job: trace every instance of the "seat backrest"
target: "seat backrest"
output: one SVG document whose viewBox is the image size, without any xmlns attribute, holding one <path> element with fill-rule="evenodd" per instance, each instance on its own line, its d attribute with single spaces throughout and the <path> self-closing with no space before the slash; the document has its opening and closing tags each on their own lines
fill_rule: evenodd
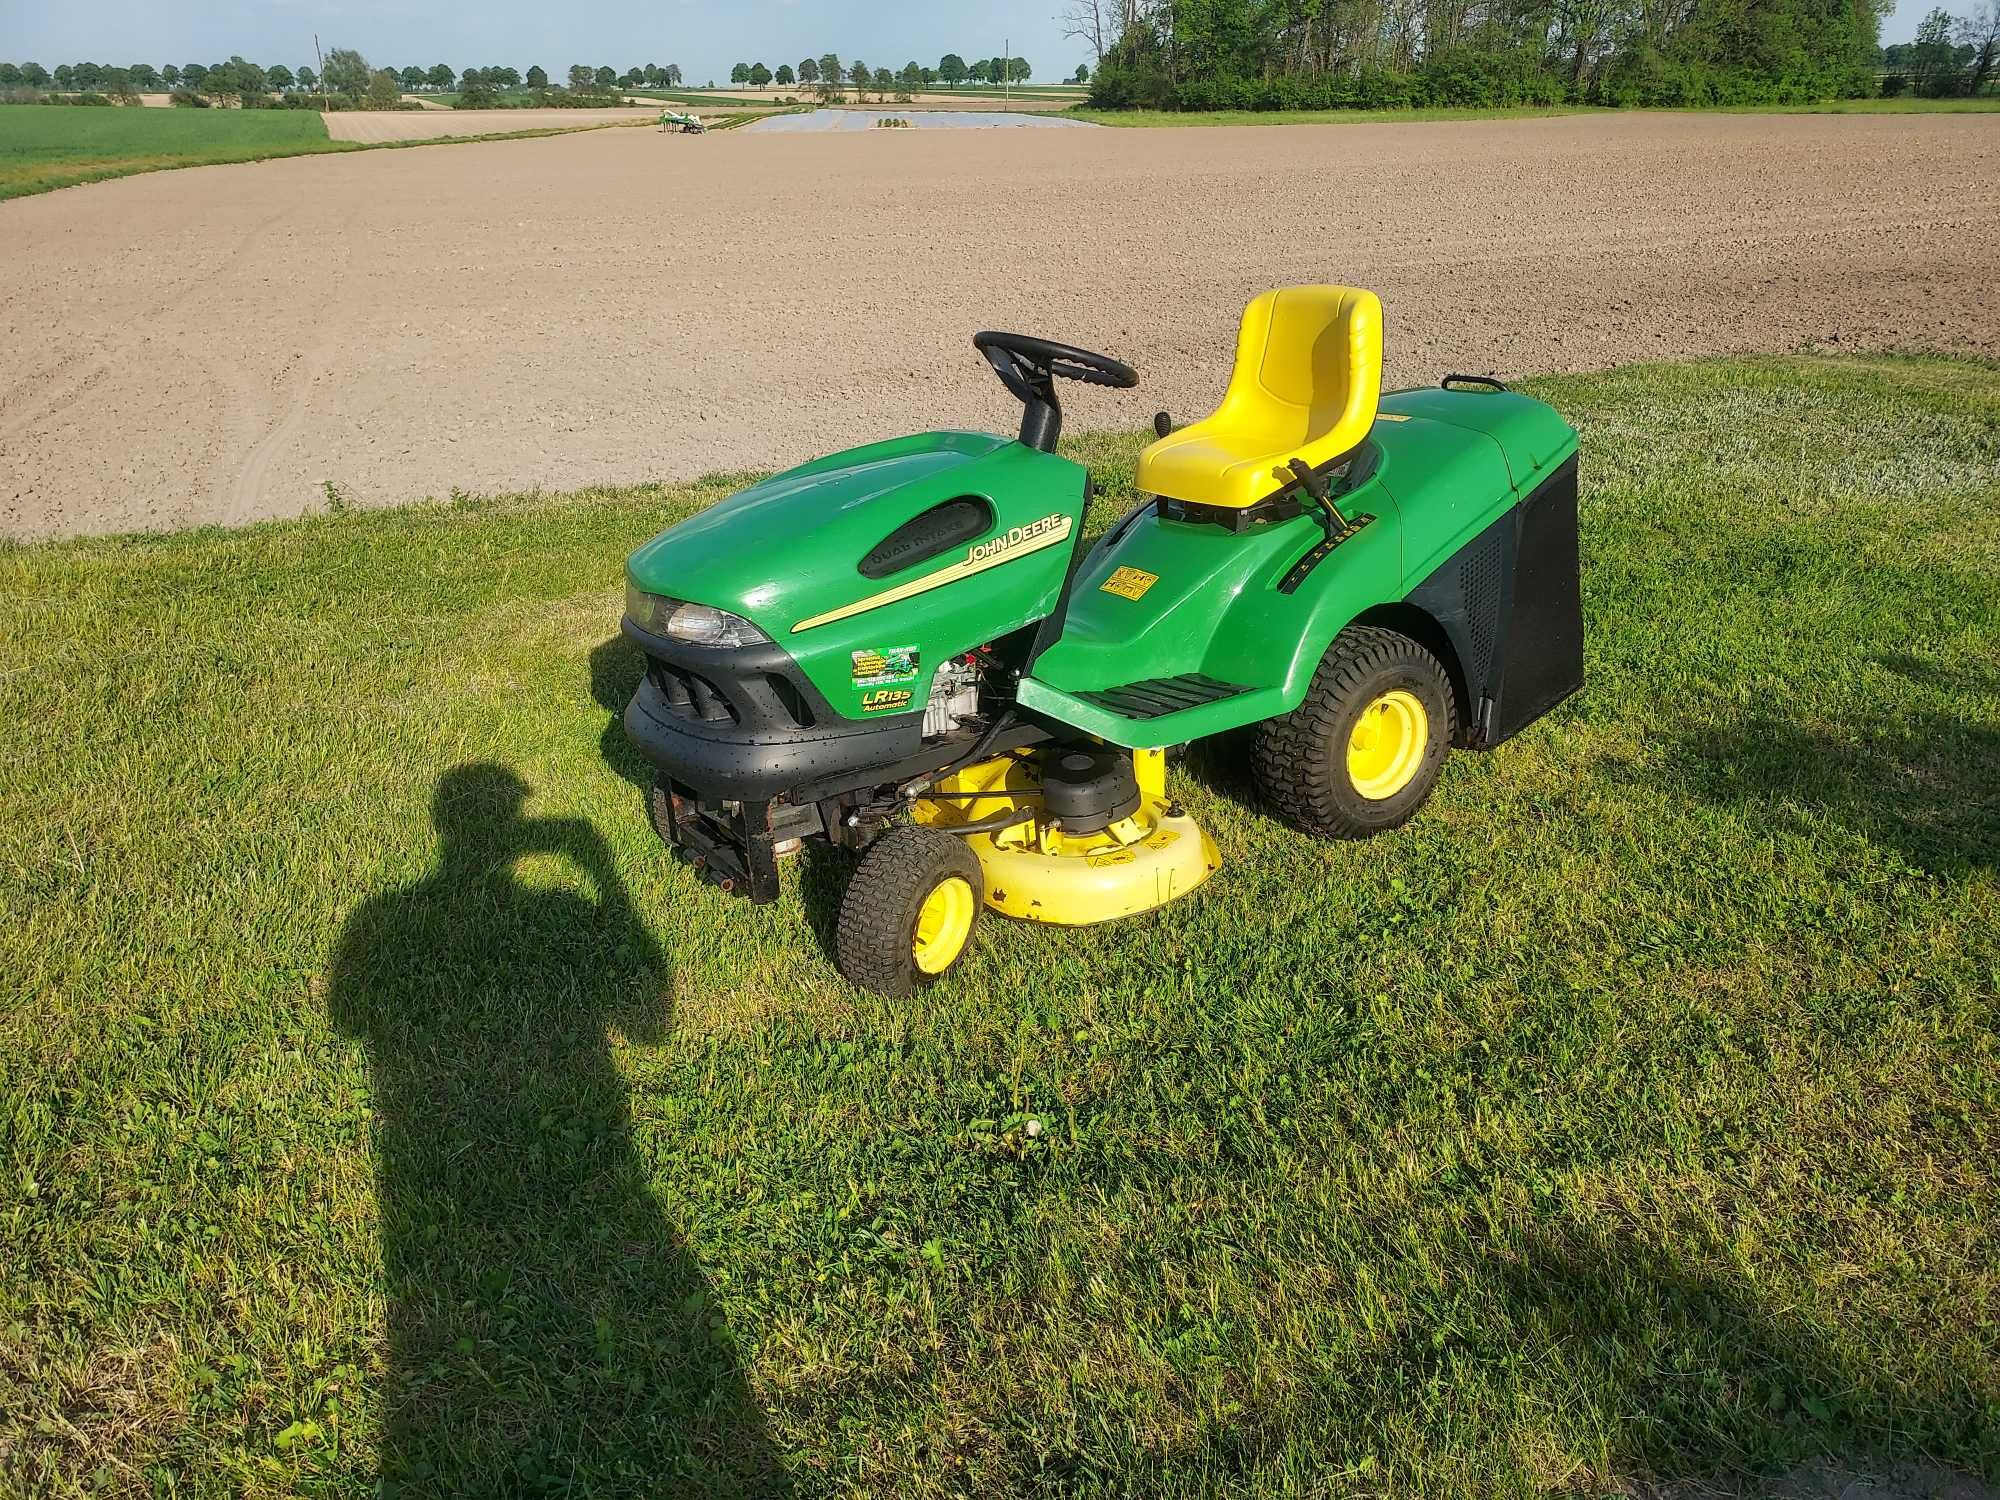
<svg viewBox="0 0 2000 1500">
<path fill-rule="evenodd" d="M 1315 467 L 1355 446 L 1373 425 L 1380 393 L 1382 350 L 1382 317 L 1379 299 L 1366 289 L 1326 285 L 1309 285 L 1265 291 L 1246 308 L 1240 327 L 1235 367 L 1223 407 L 1232 420 L 1269 429 L 1300 450 L 1299 455 Z"/>
</svg>

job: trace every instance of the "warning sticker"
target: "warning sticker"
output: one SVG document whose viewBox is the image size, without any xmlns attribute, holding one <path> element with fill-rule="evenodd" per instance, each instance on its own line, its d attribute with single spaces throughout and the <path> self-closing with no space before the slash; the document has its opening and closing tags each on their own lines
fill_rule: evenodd
<svg viewBox="0 0 2000 1500">
<path fill-rule="evenodd" d="M 1378 412 L 1375 420 L 1389 422 L 1404 422 L 1410 420 L 1409 415 L 1405 414 Z"/>
<path fill-rule="evenodd" d="M 1099 868 L 1133 863 L 1137 855 L 1130 849 L 1117 849 L 1101 853 L 1086 856 L 1086 865 L 1090 868 Z"/>
<path fill-rule="evenodd" d="M 854 687 L 870 687 L 892 683 L 912 681 L 917 676 L 920 659 L 919 647 L 912 645 L 857 650 L 851 653 L 851 676 Z"/>
<path fill-rule="evenodd" d="M 1158 580 L 1158 575 L 1134 567 L 1122 566 L 1115 569 L 1100 587 L 1100 591 L 1109 593 L 1131 600 L 1139 600 Z"/>
</svg>

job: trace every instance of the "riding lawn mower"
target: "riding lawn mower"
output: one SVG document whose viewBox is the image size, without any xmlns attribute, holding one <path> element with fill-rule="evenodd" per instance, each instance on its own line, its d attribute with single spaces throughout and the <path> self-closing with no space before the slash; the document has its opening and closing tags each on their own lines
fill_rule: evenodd
<svg viewBox="0 0 2000 1500">
<path fill-rule="evenodd" d="M 1577 533 L 1577 434 L 1548 406 L 1483 377 L 1446 376 L 1439 387 L 1381 393 L 1382 308 L 1372 292 L 1331 285 L 1266 291 L 1244 311 L 1230 386 L 1214 415 L 1177 429 L 1163 411 L 1136 468 L 1140 502 L 1085 548 L 1086 469 L 1058 455 L 1060 379 L 1130 389 L 1139 376 L 1121 360 L 1039 338 L 983 331 L 972 342 L 1024 409 L 1017 437 L 950 431 L 899 437 L 823 457 L 760 482 L 661 533 L 630 556 L 624 632 L 646 656 L 646 673 L 623 717 L 628 735 L 659 771 L 650 802 L 657 833 L 722 890 L 763 904 L 778 899 L 780 860 L 819 839 L 859 852 L 835 928 L 836 965 L 855 984 L 895 997 L 940 979 L 963 957 L 982 906 L 1022 920 L 1081 926 L 1150 910 L 1192 892 L 1219 868 L 1217 847 L 1171 795 L 1165 753 L 1189 742 L 1248 728 L 1254 785 L 1274 812 L 1308 835 L 1356 839 L 1399 827 L 1430 796 L 1447 749 L 1495 747 L 1580 687 L 1583 674 Z"/>
</svg>

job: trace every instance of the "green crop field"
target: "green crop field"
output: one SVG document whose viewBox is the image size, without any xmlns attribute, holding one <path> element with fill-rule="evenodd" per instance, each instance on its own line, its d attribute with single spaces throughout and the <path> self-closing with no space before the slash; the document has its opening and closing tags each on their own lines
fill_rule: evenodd
<svg viewBox="0 0 2000 1500">
<path fill-rule="evenodd" d="M 32 105 L 0 105 L 0 199 L 99 179 L 164 168 L 251 160 L 344 149 L 329 139 L 322 117 L 315 111 L 48 107 Z"/>
<path fill-rule="evenodd" d="M 605 126 L 580 110 L 577 125 L 488 134 L 383 142 L 331 141 L 318 111 L 67 107 L 0 105 L 0 200 L 88 182 L 158 170 L 330 152 L 407 148 L 534 137 Z"/>
<path fill-rule="evenodd" d="M 756 909 L 706 888 L 656 846 L 617 714 L 640 669 L 616 631 L 626 550 L 738 482 L 477 500 L 196 533 L 0 548 L 0 1490 L 32 1494 L 388 1494 L 1594 1495 L 1683 1480 L 1689 1496 L 1829 1452 L 1869 1463 L 1918 1454 L 1995 1476 L 2000 1456 L 2000 369 L 1967 361 L 1794 357 L 1647 367 L 1531 383 L 1583 429 L 1587 689 L 1497 754 L 1453 756 L 1435 800 L 1406 830 L 1360 845 L 1298 837 L 1252 806 L 1235 745 L 1196 746 L 1173 779 L 1227 861 L 1204 890 L 1152 916 L 1076 932 L 985 921 L 961 975 L 907 1003 L 851 991 L 826 958 L 838 862 L 793 863 L 780 904 Z M 1104 489 L 1093 528 L 1127 505 L 1137 436 L 1076 441 Z"/>
</svg>

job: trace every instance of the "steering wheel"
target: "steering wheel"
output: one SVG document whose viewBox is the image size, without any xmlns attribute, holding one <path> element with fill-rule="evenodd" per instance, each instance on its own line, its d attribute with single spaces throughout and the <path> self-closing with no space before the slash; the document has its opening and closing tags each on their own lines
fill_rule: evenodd
<svg viewBox="0 0 2000 1500">
<path fill-rule="evenodd" d="M 1138 385 L 1138 373 L 1132 366 L 1108 356 L 1059 343 L 1016 333 L 986 331 L 975 334 L 973 341 L 1008 390 L 1025 403 L 1051 399 L 1051 378 L 1060 377 L 1123 390 Z"/>
</svg>

